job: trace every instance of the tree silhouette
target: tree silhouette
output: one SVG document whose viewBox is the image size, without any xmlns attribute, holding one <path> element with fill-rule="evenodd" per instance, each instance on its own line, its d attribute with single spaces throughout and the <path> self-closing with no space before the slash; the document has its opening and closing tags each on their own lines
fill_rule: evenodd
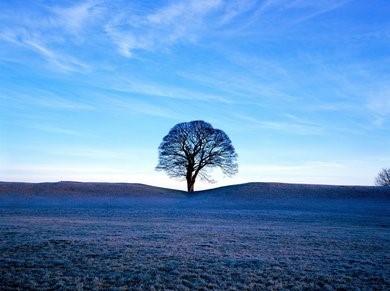
<svg viewBox="0 0 390 291">
<path fill-rule="evenodd" d="M 379 173 L 376 179 L 376 183 L 375 184 L 379 186 L 390 186 L 390 168 L 386 169 L 387 168 L 383 168 Z"/>
<path fill-rule="evenodd" d="M 207 170 L 218 166 L 226 176 L 232 176 L 238 172 L 237 155 L 229 137 L 221 130 L 213 128 L 209 123 L 199 120 L 188 122 L 180 123 L 174 126 L 164 138 L 159 147 L 159 161 L 156 170 L 164 170 L 170 177 L 179 178 L 185 178 L 187 182 L 187 188 L 188 192 L 193 192 L 196 179 L 198 177 L 209 182 L 214 182 L 210 178 Z"/>
</svg>

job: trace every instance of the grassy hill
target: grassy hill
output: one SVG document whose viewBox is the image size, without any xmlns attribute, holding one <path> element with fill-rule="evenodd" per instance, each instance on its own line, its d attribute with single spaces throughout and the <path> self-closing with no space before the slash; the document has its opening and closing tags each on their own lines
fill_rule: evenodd
<svg viewBox="0 0 390 291">
<path fill-rule="evenodd" d="M 262 183 L 256 182 L 254 183 L 249 183 L 229 186 L 203 191 L 197 192 L 197 195 L 213 197 L 223 197 L 231 199 L 249 199 L 270 198 L 277 199 L 300 198 L 315 199 L 315 198 L 338 199 L 361 199 L 365 198 L 386 199 L 390 199 L 390 187 L 366 186 L 344 186 L 326 185 L 304 184 L 272 183 Z"/>
<path fill-rule="evenodd" d="M 251 183 L 224 187 L 192 193 L 137 184 L 60 182 L 56 183 L 0 183 L 0 290 L 46 290 L 57 289 L 120 290 L 368 290 L 390 290 L 390 187 L 376 187 L 312 185 L 271 183 Z"/>
<path fill-rule="evenodd" d="M 0 182 L 0 195 L 5 195 L 10 194 L 32 196 L 36 195 L 43 196 L 41 195 L 59 196 L 63 195 L 68 196 L 139 196 L 143 197 L 154 196 L 181 196 L 186 192 L 170 189 L 157 187 L 135 183 L 110 183 L 84 182 L 62 181 L 61 182 L 47 183 L 31 183 L 9 182 Z"/>
<path fill-rule="evenodd" d="M 99 183 L 64 181 L 51 183 L 30 183 L 8 182 L 0 182 L 0 195 L 39 196 L 49 196 L 53 197 L 64 196 L 90 197 L 91 196 L 104 196 L 155 197 L 185 197 L 233 199 L 242 199 L 246 200 L 275 198 L 276 199 L 299 198 L 305 198 L 312 199 L 317 198 L 340 199 L 367 199 L 371 198 L 382 199 L 390 199 L 390 187 L 366 186 L 345 186 L 302 184 L 274 183 L 248 183 L 228 186 L 207 190 L 194 192 L 192 194 L 182 191 L 133 183 Z"/>
</svg>

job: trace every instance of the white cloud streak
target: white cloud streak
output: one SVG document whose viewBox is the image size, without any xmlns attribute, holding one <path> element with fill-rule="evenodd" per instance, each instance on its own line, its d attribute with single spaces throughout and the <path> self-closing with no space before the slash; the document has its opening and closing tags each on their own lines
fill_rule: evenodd
<svg viewBox="0 0 390 291">
<path fill-rule="evenodd" d="M 111 86 L 112 89 L 124 92 L 141 94 L 153 96 L 162 97 L 170 99 L 185 100 L 210 101 L 214 101 L 222 103 L 231 103 L 231 100 L 221 95 L 206 93 L 208 92 L 202 92 L 196 89 L 192 90 L 187 89 L 172 85 L 163 85 L 142 80 L 138 79 L 128 80 L 122 80 L 119 84 Z"/>
<path fill-rule="evenodd" d="M 9 30 L 17 36 L 7 40 L 16 43 L 25 43 L 60 69 L 67 71 L 79 69 L 85 70 L 85 64 L 73 56 L 60 55 L 58 47 L 66 43 L 72 42 L 77 47 L 89 40 L 88 28 L 93 28 L 95 33 L 102 34 L 97 38 L 105 42 L 101 37 L 105 33 L 117 48 L 121 55 L 127 57 L 133 57 L 136 51 L 163 51 L 176 44 L 185 43 L 193 43 L 205 38 L 225 35 L 229 30 L 233 33 L 232 37 L 237 36 L 252 25 L 265 19 L 270 25 L 261 28 L 265 32 L 272 28 L 277 20 L 283 19 L 283 23 L 302 22 L 343 6 L 347 1 L 301 1 L 273 0 L 261 1 L 251 0 L 247 1 L 201 0 L 174 1 L 164 6 L 154 10 L 142 9 L 138 10 L 128 3 L 124 9 L 108 2 L 93 0 L 86 0 L 70 6 L 44 6 L 46 15 L 29 15 L 26 11 L 23 16 L 17 16 L 18 22 L 17 26 L 4 27 L 0 32 L 4 41 L 8 38 L 3 35 Z M 287 10 L 299 11 L 292 18 L 282 17 Z M 28 31 L 30 36 L 27 40 L 23 40 L 24 36 L 20 34 L 20 30 Z M 241 32 L 230 26 L 232 23 L 236 27 L 242 27 Z"/>
<path fill-rule="evenodd" d="M 81 110 L 85 110 L 92 111 L 97 109 L 96 105 L 92 102 L 87 102 L 79 100 L 71 99 L 65 97 L 61 97 L 63 94 L 63 92 L 51 92 L 46 90 L 34 88 L 29 88 L 27 91 L 23 88 L 19 88 L 4 89 L 3 94 L 4 95 L 0 95 L 0 99 L 3 99 L 7 107 L 14 108 L 18 109 L 19 111 L 23 111 L 23 109 L 28 109 L 36 106 L 44 108 L 53 109 L 76 111 Z"/>
<path fill-rule="evenodd" d="M 83 35 L 86 25 L 94 21 L 101 13 L 101 8 L 98 6 L 99 2 L 95 1 L 85 1 L 69 7 L 41 7 L 45 13 L 38 14 L 30 13 L 23 11 L 12 19 L 12 25 L 4 24 L 0 31 L 0 41 L 8 42 L 13 45 L 33 51 L 46 61 L 54 69 L 63 73 L 80 72 L 87 72 L 91 69 L 89 65 L 68 52 L 65 54 L 63 47 L 68 47 L 72 42 L 79 46 L 83 41 Z"/>
<path fill-rule="evenodd" d="M 0 32 L 0 40 L 6 41 L 12 44 L 17 46 L 26 48 L 36 53 L 44 59 L 57 70 L 65 73 L 70 72 L 86 72 L 91 69 L 87 64 L 74 57 L 56 50 L 51 49 L 24 30 L 23 29 L 18 31 L 4 31 Z"/>
<path fill-rule="evenodd" d="M 215 0 L 194 0 L 185 2 L 186 1 L 175 2 L 152 13 L 144 15 L 130 15 L 122 13 L 115 17 L 104 27 L 107 34 L 117 46 L 120 53 L 126 57 L 132 57 L 135 50 L 159 50 L 181 41 L 188 42 L 193 42 L 198 37 L 198 33 L 205 27 L 204 19 L 207 15 L 221 5 L 223 1 Z"/>
<path fill-rule="evenodd" d="M 282 120 L 262 120 L 246 115 L 238 114 L 234 114 L 235 117 L 245 122 L 250 125 L 249 128 L 258 128 L 275 131 L 282 132 L 290 134 L 299 135 L 319 135 L 323 134 L 325 129 L 320 125 L 302 119 L 291 115 L 285 115 Z"/>
<path fill-rule="evenodd" d="M 302 16 L 295 20 L 294 20 L 293 24 L 296 24 L 304 22 L 321 15 L 330 12 L 343 6 L 352 0 L 322 0 L 312 1 L 296 0 L 289 3 L 287 7 L 291 9 L 306 9 L 308 10 L 307 14 Z"/>
<path fill-rule="evenodd" d="M 371 94 L 368 98 L 367 102 L 366 107 L 371 113 L 373 117 L 373 124 L 378 127 L 384 127 L 390 120 L 390 89 L 382 92 L 376 92 Z"/>
<path fill-rule="evenodd" d="M 28 40 L 23 43 L 28 46 L 39 54 L 44 58 L 50 63 L 59 69 L 64 72 L 75 71 L 85 71 L 89 70 L 89 66 L 77 59 L 71 56 L 54 51 L 46 47 L 38 42 L 34 40 Z"/>
<path fill-rule="evenodd" d="M 100 5 L 99 1 L 85 1 L 69 7 L 55 7 L 50 9 L 53 13 L 55 17 L 51 18 L 51 23 L 56 26 L 61 27 L 75 36 L 80 37 L 87 23 L 92 21 L 102 13 L 102 9 Z"/>
<path fill-rule="evenodd" d="M 41 124 L 25 124 L 24 127 L 33 129 L 50 133 L 79 137 L 85 137 L 89 136 L 77 131 L 65 128 L 63 128 L 51 125 Z"/>
<path fill-rule="evenodd" d="M 130 98 L 116 97 L 111 96 L 107 97 L 103 97 L 100 102 L 106 111 L 116 112 L 120 112 L 122 114 L 136 113 L 151 116 L 163 118 L 176 118 L 177 113 L 169 108 L 157 105 L 151 104 L 150 102 L 146 102 L 138 99 Z"/>
</svg>

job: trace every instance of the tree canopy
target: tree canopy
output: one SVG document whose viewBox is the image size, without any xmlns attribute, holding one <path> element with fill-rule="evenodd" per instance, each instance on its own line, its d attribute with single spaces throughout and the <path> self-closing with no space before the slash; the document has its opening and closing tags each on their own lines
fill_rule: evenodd
<svg viewBox="0 0 390 291">
<path fill-rule="evenodd" d="M 156 169 L 165 171 L 170 177 L 177 178 L 185 178 L 187 182 L 187 188 L 188 192 L 193 192 L 196 179 L 198 177 L 209 182 L 213 181 L 209 175 L 208 170 L 215 167 L 220 168 L 226 176 L 232 176 L 238 172 L 237 155 L 229 137 L 222 130 L 213 128 L 211 124 L 200 120 L 187 122 L 176 124 L 163 139 L 159 147 L 159 161 Z"/>
<path fill-rule="evenodd" d="M 376 178 L 376 185 L 381 186 L 390 186 L 390 168 L 383 168 L 378 174 L 378 176 Z"/>
</svg>

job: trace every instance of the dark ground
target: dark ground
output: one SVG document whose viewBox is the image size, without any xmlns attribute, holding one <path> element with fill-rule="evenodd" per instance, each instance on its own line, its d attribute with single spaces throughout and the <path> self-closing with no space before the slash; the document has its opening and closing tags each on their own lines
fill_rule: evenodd
<svg viewBox="0 0 390 291">
<path fill-rule="evenodd" d="M 0 290 L 212 290 L 390 290 L 390 188 L 368 187 L 354 187 L 253 183 L 200 192 L 190 197 L 183 192 L 132 184 L 94 184 L 90 183 L 20 184 L 0 183 Z"/>
</svg>

